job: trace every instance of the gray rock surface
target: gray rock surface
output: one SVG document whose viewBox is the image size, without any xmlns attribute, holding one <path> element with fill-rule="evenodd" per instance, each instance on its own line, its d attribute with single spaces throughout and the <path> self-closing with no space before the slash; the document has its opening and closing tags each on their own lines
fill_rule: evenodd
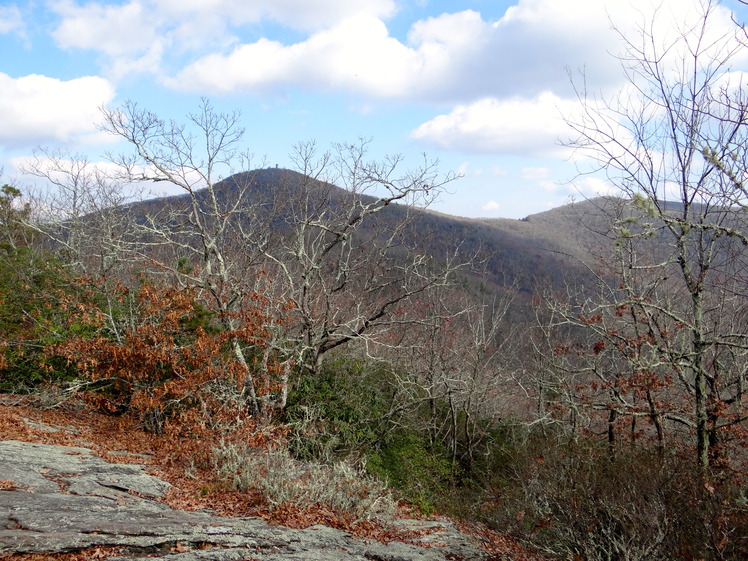
<svg viewBox="0 0 748 561">
<path fill-rule="evenodd" d="M 301 530 L 269 525 L 261 519 L 220 517 L 206 512 L 190 512 L 174 510 L 156 500 L 168 490 L 168 484 L 146 473 L 143 467 L 130 464 L 112 464 L 94 455 L 90 449 L 11 441 L 0 442 L 0 479 L 11 479 L 18 489 L 0 492 L 0 553 L 42 553 L 75 551 L 94 546 L 123 546 L 128 556 L 115 559 L 151 559 L 155 556 L 176 561 L 291 560 L 372 561 L 452 561 L 489 559 L 486 555 L 448 521 L 397 521 L 404 528 L 427 528 L 433 531 L 422 538 L 425 547 L 397 542 L 384 544 L 354 538 L 345 532 L 321 525 Z"/>
</svg>

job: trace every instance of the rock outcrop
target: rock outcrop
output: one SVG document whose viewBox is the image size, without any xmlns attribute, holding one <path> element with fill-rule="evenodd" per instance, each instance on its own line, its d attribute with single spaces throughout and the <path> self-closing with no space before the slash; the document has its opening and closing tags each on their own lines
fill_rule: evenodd
<svg viewBox="0 0 748 561">
<path fill-rule="evenodd" d="M 322 526 L 316 526 L 302 530 L 270 525 L 261 519 L 221 517 L 206 511 L 191 512 L 175 510 L 157 500 L 170 488 L 168 484 L 149 474 L 139 465 L 110 463 L 96 456 L 86 448 L 11 441 L 0 442 L 0 478 L 4 483 L 0 491 L 0 553 L 59 553 L 84 550 L 94 547 L 121 547 L 123 554 L 109 559 L 151 559 L 156 557 L 178 561 L 282 560 L 371 561 L 448 561 L 488 559 L 488 555 L 476 547 L 468 536 L 462 534 L 448 521 L 398 521 L 405 529 L 428 529 L 419 545 L 394 542 L 387 544 L 358 539 L 342 531 Z"/>
</svg>

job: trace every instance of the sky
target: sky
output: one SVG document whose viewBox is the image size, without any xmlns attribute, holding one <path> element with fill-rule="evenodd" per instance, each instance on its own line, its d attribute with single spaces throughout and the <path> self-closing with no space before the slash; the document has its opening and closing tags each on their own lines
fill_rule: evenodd
<svg viewBox="0 0 748 561">
<path fill-rule="evenodd" d="M 312 140 L 322 147 L 369 138 L 372 158 L 400 153 L 406 164 L 416 168 L 424 155 L 439 162 L 440 170 L 461 175 L 431 208 L 457 216 L 520 218 L 582 198 L 610 192 L 611 187 L 595 176 L 577 177 L 578 164 L 562 143 L 570 134 L 561 116 L 575 112 L 578 103 L 570 76 L 584 74 L 587 88 L 612 96 L 627 84 L 615 54 L 621 52 L 620 38 L 610 24 L 628 34 L 658 6 L 661 13 L 687 19 L 697 0 L 93 0 L 0 0 L 0 181 L 22 186 L 32 180 L 19 171 L 37 149 L 62 150 L 99 162 L 121 147 L 99 129 L 102 107 L 114 109 L 129 99 L 167 119 L 183 120 L 206 96 L 218 111 L 241 110 L 246 145 L 259 162 L 291 168 L 290 154 L 295 144 Z M 748 18 L 748 9 L 734 0 L 724 0 L 712 25 L 727 29 Z"/>
</svg>

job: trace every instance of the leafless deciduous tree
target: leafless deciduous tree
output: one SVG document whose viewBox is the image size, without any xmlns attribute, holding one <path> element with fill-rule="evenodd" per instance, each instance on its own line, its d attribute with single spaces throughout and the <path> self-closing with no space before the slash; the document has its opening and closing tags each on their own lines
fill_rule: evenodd
<svg viewBox="0 0 748 561">
<path fill-rule="evenodd" d="M 125 189 L 121 182 L 107 175 L 104 170 L 88 160 L 85 156 L 61 150 L 42 149 L 35 150 L 33 157 L 21 167 L 22 173 L 43 180 L 45 185 L 31 189 L 27 196 L 30 208 L 27 224 L 52 241 L 56 251 L 64 256 L 65 262 L 77 272 L 101 278 L 114 274 L 117 268 L 130 263 L 128 255 L 133 248 L 132 227 L 126 205 L 140 196 L 136 188 Z"/>
<path fill-rule="evenodd" d="M 231 202 L 222 200 L 215 186 L 224 173 L 233 171 L 233 164 L 248 168 L 249 155 L 241 151 L 244 131 L 239 122 L 239 113 L 217 113 L 206 99 L 196 112 L 189 115 L 186 123 L 167 122 L 133 102 L 127 102 L 116 110 L 103 110 L 103 130 L 121 138 L 128 143 L 132 151 L 111 157 L 119 167 L 120 180 L 142 182 L 166 182 L 182 190 L 187 199 L 146 214 L 140 225 L 140 234 L 151 249 L 145 253 L 148 258 L 155 256 L 160 267 L 174 274 L 179 281 L 191 284 L 205 291 L 213 303 L 213 309 L 227 330 L 236 331 L 241 327 L 241 313 L 251 292 L 246 279 L 239 270 L 240 263 L 232 263 L 227 252 L 235 216 L 239 211 L 251 182 L 244 182 Z M 231 338 L 232 354 L 246 372 L 244 387 L 248 402 L 255 412 L 260 412 L 261 407 L 253 374 L 239 337 Z"/>
<path fill-rule="evenodd" d="M 482 450 L 489 449 L 489 428 L 504 418 L 515 415 L 512 404 L 515 388 L 513 370 L 517 339 L 516 325 L 506 319 L 516 294 L 511 286 L 498 293 L 477 294 L 462 287 L 440 287 L 424 297 L 410 314 L 421 318 L 397 342 L 397 354 L 402 362 L 400 370 L 405 373 L 403 388 L 410 388 L 410 403 L 426 403 L 429 413 L 428 431 L 431 441 L 441 443 L 450 452 L 453 468 L 460 464 L 469 469 Z"/>
<path fill-rule="evenodd" d="M 292 155 L 297 171 L 269 169 L 250 171 L 250 157 L 243 150 L 244 134 L 238 113 L 217 113 L 206 99 L 199 108 L 184 124 L 168 122 L 130 102 L 115 110 L 104 110 L 103 129 L 125 140 L 133 150 L 115 157 L 123 181 L 167 182 L 183 191 L 183 196 L 151 207 L 139 221 L 140 243 L 148 246 L 147 257 L 156 260 L 161 271 L 210 294 L 215 312 L 229 331 L 241 328 L 241 311 L 253 294 L 262 294 L 267 316 L 280 318 L 270 329 L 273 338 L 266 350 L 282 358 L 286 367 L 276 377 L 272 390 L 259 393 L 246 350 L 238 339 L 231 341 L 235 359 L 245 366 L 247 400 L 257 412 L 285 406 L 291 363 L 314 373 L 325 354 L 351 341 L 375 337 L 392 325 L 399 306 L 430 287 L 449 281 L 450 275 L 463 264 L 447 251 L 441 260 L 419 253 L 419 243 L 411 238 L 418 208 L 425 206 L 454 176 L 440 176 L 436 162 L 426 161 L 416 169 L 406 170 L 399 156 L 370 161 L 367 141 L 337 145 L 323 153 L 312 142 L 297 145 Z"/>
<path fill-rule="evenodd" d="M 454 247 L 439 258 L 427 253 L 426 231 L 415 228 L 421 212 L 454 176 L 439 177 L 436 162 L 425 161 L 415 170 L 402 170 L 402 160 L 398 155 L 379 161 L 369 161 L 367 139 L 353 144 L 337 144 L 328 152 L 319 155 L 313 143 L 297 144 L 293 157 L 299 173 L 288 173 L 282 183 L 290 190 L 281 194 L 274 207 L 285 209 L 277 215 L 282 225 L 278 230 L 276 243 L 269 244 L 265 255 L 275 271 L 273 278 L 285 298 L 294 304 L 295 326 L 288 334 L 301 364 L 312 373 L 319 367 L 325 354 L 351 341 L 374 342 L 381 334 L 401 326 L 403 307 L 411 304 L 414 297 L 430 289 L 450 282 L 450 276 L 471 261 Z"/>
<path fill-rule="evenodd" d="M 748 265 L 744 178 L 748 170 L 748 102 L 740 75 L 730 73 L 732 62 L 741 49 L 738 29 L 716 35 L 714 22 L 720 17 L 718 2 L 705 0 L 697 20 L 675 20 L 676 36 L 657 35 L 661 19 L 680 16 L 661 12 L 641 20 L 637 35 L 621 35 L 625 50 L 618 58 L 629 82 L 626 92 L 607 100 L 580 88 L 578 92 L 584 113 L 567 119 L 577 135 L 569 143 L 598 166 L 592 171 L 604 173 L 629 201 L 625 210 L 611 217 L 610 237 L 613 249 L 599 284 L 603 298 L 589 299 L 589 293 L 571 303 L 560 316 L 563 322 L 595 333 L 589 377 L 602 377 L 610 410 L 647 415 L 656 423 L 665 419 L 688 428 L 695 435 L 698 465 L 704 471 L 721 458 L 721 442 L 746 419 L 745 396 L 748 338 L 744 321 L 748 303 L 745 281 Z M 638 381 L 644 403 L 634 405 L 615 388 L 622 386 L 617 376 Z M 679 386 L 678 397 L 671 395 L 657 403 L 653 391 L 671 380 Z M 602 364 L 612 349 L 617 353 L 614 363 Z M 676 399 L 686 400 L 688 408 L 678 406 Z"/>
</svg>

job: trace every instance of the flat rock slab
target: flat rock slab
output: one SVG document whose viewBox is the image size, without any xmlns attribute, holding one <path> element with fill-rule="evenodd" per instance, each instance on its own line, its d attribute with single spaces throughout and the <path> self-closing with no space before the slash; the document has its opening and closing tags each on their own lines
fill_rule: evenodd
<svg viewBox="0 0 748 561">
<path fill-rule="evenodd" d="M 206 512 L 189 512 L 175 510 L 157 501 L 169 488 L 168 484 L 146 473 L 143 466 L 128 464 L 112 464 L 94 455 L 90 449 L 3 440 L 0 444 L 0 479 L 12 479 L 17 489 L 0 492 L 0 553 L 62 553 L 98 546 L 123 546 L 128 554 L 123 560 L 163 558 L 175 561 L 291 560 L 360 561 L 451 561 L 488 559 L 488 555 L 476 548 L 468 536 L 462 534 L 449 522 L 397 521 L 400 526 L 416 528 L 426 523 L 432 532 L 423 538 L 425 547 L 394 542 L 386 545 L 353 538 L 350 534 L 323 525 L 300 530 L 270 525 L 261 519 L 220 517 Z"/>
</svg>

